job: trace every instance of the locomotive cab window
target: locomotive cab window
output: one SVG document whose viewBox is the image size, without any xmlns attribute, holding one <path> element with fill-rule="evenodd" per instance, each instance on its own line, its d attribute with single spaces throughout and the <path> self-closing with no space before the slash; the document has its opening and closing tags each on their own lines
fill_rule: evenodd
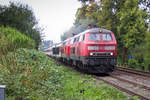
<svg viewBox="0 0 150 100">
<path fill-rule="evenodd" d="M 95 41 L 99 41 L 100 39 L 100 34 L 98 33 L 90 33 L 89 36 L 88 40 Z"/>
<path fill-rule="evenodd" d="M 113 40 L 111 34 L 109 33 L 103 33 L 102 36 L 102 40 L 107 41 L 112 41 Z"/>
</svg>

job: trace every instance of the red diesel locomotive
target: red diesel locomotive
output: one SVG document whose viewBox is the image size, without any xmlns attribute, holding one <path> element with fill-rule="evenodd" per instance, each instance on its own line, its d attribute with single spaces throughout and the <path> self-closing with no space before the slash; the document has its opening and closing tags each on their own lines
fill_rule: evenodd
<svg viewBox="0 0 150 100">
<path fill-rule="evenodd" d="M 117 51 L 117 43 L 114 35 L 113 32 L 110 31 L 105 29 L 99 28 L 91 28 L 93 29 L 89 29 L 62 42 L 57 45 L 54 46 L 52 52 L 54 53 L 50 53 L 51 55 L 63 61 L 74 65 L 82 69 L 91 73 L 108 73 L 113 71 L 115 67 L 116 63 Z"/>
</svg>

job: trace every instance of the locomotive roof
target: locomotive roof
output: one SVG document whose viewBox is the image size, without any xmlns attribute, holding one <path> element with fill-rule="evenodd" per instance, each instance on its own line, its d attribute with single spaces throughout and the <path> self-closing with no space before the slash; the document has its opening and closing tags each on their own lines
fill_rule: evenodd
<svg viewBox="0 0 150 100">
<path fill-rule="evenodd" d="M 85 31 L 86 32 L 99 32 L 101 30 L 103 32 L 111 32 L 111 31 L 106 29 L 100 28 L 92 28 Z"/>
<path fill-rule="evenodd" d="M 106 29 L 100 28 L 90 28 L 92 29 L 88 29 L 78 34 L 73 37 L 69 38 L 70 39 L 77 37 L 80 35 L 84 34 L 88 32 L 99 32 L 101 29 L 101 32 L 107 33 L 108 32 L 109 33 L 113 31 L 111 31 Z M 67 40 L 68 40 L 68 39 L 67 38 Z M 66 41 L 66 40 L 65 39 L 65 41 Z"/>
</svg>

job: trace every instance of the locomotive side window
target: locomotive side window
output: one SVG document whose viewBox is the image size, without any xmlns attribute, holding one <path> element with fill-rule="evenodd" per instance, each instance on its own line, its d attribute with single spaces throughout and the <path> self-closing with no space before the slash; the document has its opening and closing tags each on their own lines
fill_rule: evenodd
<svg viewBox="0 0 150 100">
<path fill-rule="evenodd" d="M 103 33 L 105 34 L 102 34 L 102 40 L 107 41 L 112 41 L 113 40 L 111 34 L 107 33 Z"/>
<path fill-rule="evenodd" d="M 74 43 L 75 43 L 79 41 L 79 37 L 78 37 L 74 38 L 73 44 Z"/>
<path fill-rule="evenodd" d="M 79 42 L 82 41 L 83 36 L 82 34 L 79 38 Z"/>
<path fill-rule="evenodd" d="M 72 45 L 74 40 L 74 39 L 72 39 L 71 42 Z"/>
<path fill-rule="evenodd" d="M 74 44 L 76 42 L 76 38 L 74 38 L 73 41 Z"/>
<path fill-rule="evenodd" d="M 100 39 L 100 34 L 92 33 L 90 33 L 89 36 L 88 40 L 95 41 L 99 41 Z"/>
<path fill-rule="evenodd" d="M 85 37 L 85 35 L 84 33 L 82 41 L 84 41 Z"/>
<path fill-rule="evenodd" d="M 76 38 L 76 42 L 80 41 L 79 40 L 79 36 L 77 37 Z"/>
<path fill-rule="evenodd" d="M 84 40 L 85 35 L 81 35 L 79 38 L 79 42 Z"/>
</svg>

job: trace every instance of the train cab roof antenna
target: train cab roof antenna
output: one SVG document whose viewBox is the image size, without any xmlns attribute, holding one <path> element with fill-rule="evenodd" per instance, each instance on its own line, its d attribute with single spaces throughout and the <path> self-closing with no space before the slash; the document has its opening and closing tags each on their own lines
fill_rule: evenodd
<svg viewBox="0 0 150 100">
<path fill-rule="evenodd" d="M 89 24 L 88 25 L 88 29 L 94 28 L 93 27 L 93 25 Z"/>
</svg>

